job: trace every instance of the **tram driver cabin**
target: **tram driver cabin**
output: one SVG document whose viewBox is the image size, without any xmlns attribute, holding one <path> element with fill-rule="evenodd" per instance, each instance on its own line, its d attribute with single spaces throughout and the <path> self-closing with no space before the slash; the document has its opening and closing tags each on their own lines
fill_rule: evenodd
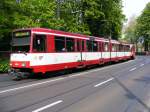
<svg viewBox="0 0 150 112">
<path fill-rule="evenodd" d="M 103 64 L 107 62 L 113 61 L 117 61 L 130 59 L 135 57 L 135 51 L 134 45 L 120 42 L 115 40 L 106 39 L 98 37 L 95 37 L 78 34 L 71 33 L 60 31 L 42 28 L 32 28 L 28 29 L 20 29 L 13 31 L 12 44 L 12 52 L 10 59 L 10 63 L 11 69 L 20 71 L 21 72 L 26 72 L 26 71 L 34 73 L 46 73 L 46 72 L 62 70 L 67 69 L 84 67 L 97 64 Z"/>
</svg>

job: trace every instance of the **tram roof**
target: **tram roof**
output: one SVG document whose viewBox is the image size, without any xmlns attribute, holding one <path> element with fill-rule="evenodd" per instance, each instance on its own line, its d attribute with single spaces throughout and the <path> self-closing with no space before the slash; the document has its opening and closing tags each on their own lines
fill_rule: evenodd
<svg viewBox="0 0 150 112">
<path fill-rule="evenodd" d="M 98 37 L 86 35 L 76 33 L 68 32 L 57 30 L 50 29 L 46 28 L 23 28 L 21 29 L 16 29 L 12 31 L 14 32 L 18 31 L 22 31 L 31 30 L 33 32 L 37 32 L 52 33 L 66 35 L 70 36 L 68 35 L 74 36 L 86 38 L 89 39 L 87 38 L 91 39 L 89 38 L 94 38 L 94 40 L 101 41 L 109 42 L 108 41 L 110 40 L 103 37 Z M 123 43 L 116 40 L 111 40 L 112 43 L 120 44 L 125 45 L 129 45 L 131 44 L 125 43 Z"/>
</svg>

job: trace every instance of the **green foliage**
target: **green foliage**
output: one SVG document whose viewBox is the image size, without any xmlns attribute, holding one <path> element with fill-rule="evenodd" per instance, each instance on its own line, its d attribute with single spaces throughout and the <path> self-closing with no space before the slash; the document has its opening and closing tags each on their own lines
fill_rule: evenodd
<svg viewBox="0 0 150 112">
<path fill-rule="evenodd" d="M 85 21 L 87 23 L 92 34 L 92 35 L 99 36 L 105 36 L 109 37 L 111 35 L 113 39 L 118 39 L 120 37 L 121 33 L 122 26 L 124 18 L 125 18 L 123 14 L 122 13 L 122 1 L 120 0 L 87 0 L 83 0 L 83 9 Z"/>
<path fill-rule="evenodd" d="M 149 46 L 150 48 L 150 2 L 149 2 L 144 9 L 141 15 L 137 18 L 132 18 L 132 19 L 127 28 L 125 32 L 126 36 L 126 38 L 125 39 L 133 43 L 136 43 L 137 44 L 139 38 L 142 37 L 144 38 L 144 50 L 146 51 L 150 50 Z"/>
<path fill-rule="evenodd" d="M 82 8 L 82 1 L 78 0 L 66 0 L 62 2 L 61 1 L 60 8 L 61 10 L 60 15 L 60 19 L 63 19 L 64 20 L 66 24 L 65 31 L 73 32 L 75 33 L 90 34 L 90 32 L 87 24 L 83 22 L 83 18 L 82 13 L 83 15 Z"/>
<path fill-rule="evenodd" d="M 111 32 L 112 38 L 116 39 L 120 36 L 121 32 L 122 25 L 124 18 L 124 16 L 121 9 L 122 7 L 122 0 L 2 0 L 0 3 L 0 39 L 4 40 L 8 43 L 11 39 L 11 31 L 14 29 L 20 28 L 35 27 L 41 27 L 55 29 L 72 32 L 76 33 L 80 33 L 92 35 L 97 36 L 106 36 L 108 37 Z M 57 14 L 58 6 L 60 6 L 60 17 L 57 17 Z M 60 1 L 60 4 L 58 5 L 57 1 Z M 18 1 L 20 2 L 15 2 Z"/>
<path fill-rule="evenodd" d="M 145 45 L 145 51 L 146 51 L 150 50 L 148 48 L 148 43 L 150 43 L 150 1 L 146 6 L 142 13 L 138 18 L 137 21 L 137 25 L 136 32 L 138 37 L 144 37 L 145 41 L 144 43 Z"/>
<path fill-rule="evenodd" d="M 29 27 L 43 27 L 57 29 L 61 29 L 62 26 L 63 28 L 64 22 L 63 20 L 59 20 L 59 21 L 57 20 L 55 14 L 56 4 L 54 0 L 22 0 L 24 1 L 20 2 L 17 6 L 19 10 L 19 11 L 14 13 L 14 20 L 13 24 L 18 28 Z"/>
<path fill-rule="evenodd" d="M 8 47 L 7 49 L 9 49 L 9 44 L 11 40 L 11 34 L 12 30 L 19 28 L 38 27 L 52 28 L 53 29 L 64 30 L 66 25 L 63 19 L 61 20 L 57 20 L 55 15 L 56 7 L 56 2 L 53 0 L 20 0 L 19 4 L 18 2 L 17 4 L 16 0 L 2 0 L 0 3 L 0 39 L 1 43 L 7 43 L 5 44 L 0 44 L 0 50 L 3 50 L 4 46 Z"/>
<path fill-rule="evenodd" d="M 8 36 L 8 32 L 9 32 L 11 28 L 11 24 L 10 13 L 11 7 L 9 7 L 10 5 L 9 4 L 12 2 L 9 0 L 7 2 L 5 1 L 1 1 L 0 4 L 0 39 L 4 38 L 4 36 Z M 9 1 L 10 3 L 8 3 Z"/>
<path fill-rule="evenodd" d="M 149 37 L 150 39 L 150 6 L 150 2 L 149 2 L 143 11 L 143 13 L 138 17 L 137 22 L 138 22 L 137 31 L 138 36 L 142 36 L 146 38 L 148 38 Z"/>
<path fill-rule="evenodd" d="M 138 39 L 137 34 L 136 36 L 136 32 L 137 24 L 136 17 L 133 16 L 130 20 L 127 27 L 125 29 L 125 33 L 124 31 L 125 36 L 124 40 L 126 40 L 128 42 L 132 43 L 136 43 Z"/>
<path fill-rule="evenodd" d="M 0 59 L 0 73 L 4 73 L 8 71 L 9 67 L 8 59 Z"/>
</svg>

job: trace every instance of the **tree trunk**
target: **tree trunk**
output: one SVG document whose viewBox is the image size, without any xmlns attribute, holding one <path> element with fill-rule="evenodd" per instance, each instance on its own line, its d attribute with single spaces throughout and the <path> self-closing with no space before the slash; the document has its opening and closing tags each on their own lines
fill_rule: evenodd
<svg viewBox="0 0 150 112">
<path fill-rule="evenodd" d="M 144 51 L 148 51 L 148 41 L 149 40 L 145 39 L 144 46 Z"/>
</svg>

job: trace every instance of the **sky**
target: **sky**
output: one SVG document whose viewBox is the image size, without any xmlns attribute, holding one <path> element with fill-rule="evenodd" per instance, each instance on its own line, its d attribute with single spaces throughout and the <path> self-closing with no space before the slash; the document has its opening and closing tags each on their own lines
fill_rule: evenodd
<svg viewBox="0 0 150 112">
<path fill-rule="evenodd" d="M 124 8 L 123 6 L 123 11 L 126 16 L 126 17 L 128 20 L 129 21 L 132 16 L 137 16 L 141 14 L 143 9 L 144 9 L 147 3 L 150 2 L 150 0 L 123 0 L 123 4 Z"/>
</svg>

